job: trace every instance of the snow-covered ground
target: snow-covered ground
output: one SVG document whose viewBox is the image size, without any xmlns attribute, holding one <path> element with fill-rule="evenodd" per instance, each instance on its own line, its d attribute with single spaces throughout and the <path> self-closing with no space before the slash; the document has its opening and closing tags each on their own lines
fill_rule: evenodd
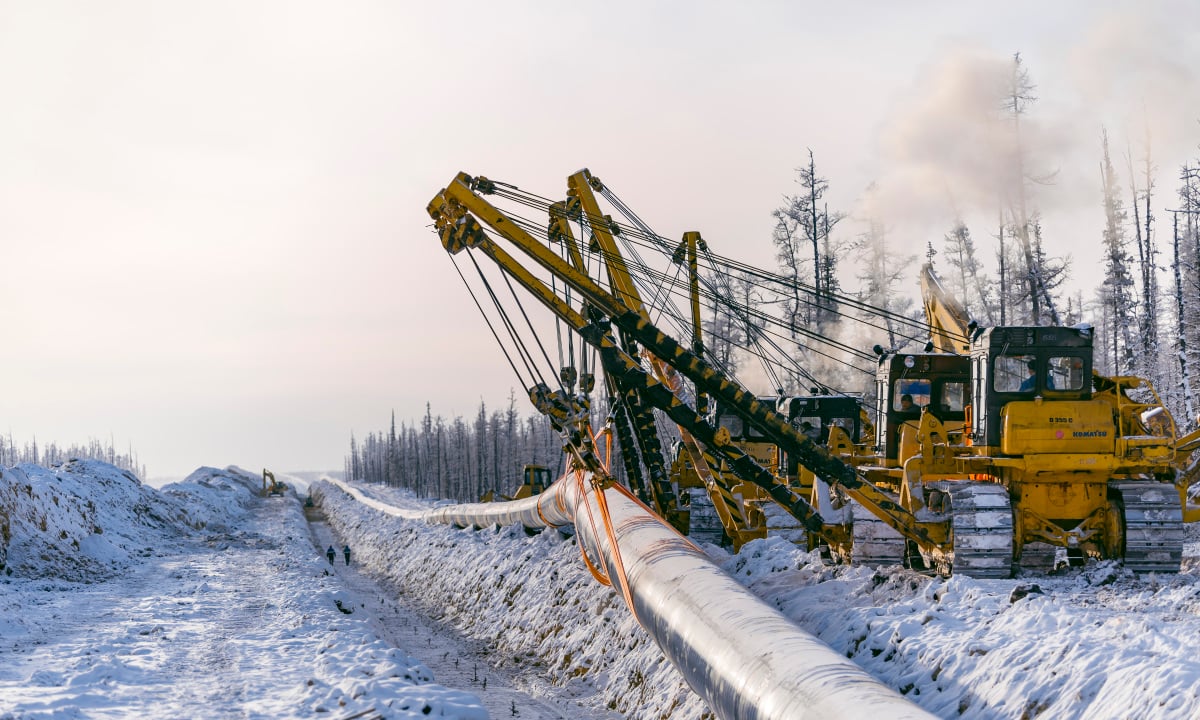
<svg viewBox="0 0 1200 720">
<path fill-rule="evenodd" d="M 184 482 L 155 491 L 109 465 L 88 461 L 70 463 L 54 471 L 27 465 L 4 470 L 0 482 L 0 508 L 7 514 L 7 565 L 0 589 L 0 717 L 9 718 L 222 718 L 345 717 L 374 708 L 368 717 L 477 719 L 489 717 L 476 694 L 435 684 L 429 668 L 399 644 L 381 638 L 365 597 L 348 590 L 341 574 L 317 553 L 297 497 L 258 498 L 259 478 L 240 471 L 201 468 Z"/>
<path fill-rule="evenodd" d="M 508 528 L 468 531 L 429 525 L 412 518 L 431 503 L 385 487 L 355 487 L 359 500 L 331 482 L 317 482 L 312 489 L 319 505 L 306 520 L 300 497 L 260 498 L 261 479 L 235 468 L 199 470 L 183 482 L 155 490 L 101 462 L 73 462 L 52 471 L 28 465 L 0 474 L 0 530 L 6 567 L 0 578 L 0 718 L 253 717 L 506 718 L 703 718 L 705 709 L 611 591 L 592 580 L 569 536 Z M 750 543 L 737 556 L 709 547 L 722 567 L 793 620 L 926 709 L 945 718 L 1200 718 L 1200 660 L 1191 645 L 1200 632 L 1200 546 L 1192 528 L 1181 575 L 1135 577 L 1111 562 L 1048 576 L 986 581 L 931 578 L 904 570 L 823 566 L 817 557 L 775 537 Z M 329 565 L 318 548 L 351 545 L 353 562 Z"/>
<path fill-rule="evenodd" d="M 900 568 L 881 569 L 823 565 L 819 557 L 777 537 L 749 543 L 735 556 L 709 545 L 708 551 L 732 575 L 797 623 L 933 714 L 947 718 L 1055 718 L 1104 719 L 1200 717 L 1200 660 L 1194 646 L 1200 633 L 1200 528 L 1189 527 L 1183 571 L 1180 575 L 1135 576 L 1115 562 L 1093 563 L 1084 568 L 1008 580 L 930 577 Z M 600 685 L 604 702 L 630 717 L 698 718 L 705 711 L 611 592 L 591 580 L 572 543 L 551 532 L 531 537 L 518 528 L 472 531 L 424 526 L 403 517 L 418 508 L 411 496 L 379 486 L 356 490 L 407 510 L 393 516 L 356 501 L 330 484 L 318 484 L 314 489 L 348 537 L 380 558 L 375 570 L 410 588 L 413 600 L 432 606 L 445 602 L 448 617 L 467 632 L 496 644 L 500 658 L 537 659 L 555 683 L 590 677 Z"/>
</svg>

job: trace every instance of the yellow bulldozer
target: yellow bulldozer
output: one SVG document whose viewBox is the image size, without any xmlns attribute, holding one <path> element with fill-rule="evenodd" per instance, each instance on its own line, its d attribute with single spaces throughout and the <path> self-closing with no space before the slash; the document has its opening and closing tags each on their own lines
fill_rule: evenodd
<svg viewBox="0 0 1200 720">
<path fill-rule="evenodd" d="M 551 484 L 550 471 L 547 467 L 535 464 L 525 464 L 522 470 L 522 483 L 511 496 L 496 493 L 490 489 L 481 497 L 480 502 L 487 502 L 508 501 L 525 498 L 540 494 Z"/>
<path fill-rule="evenodd" d="M 1200 520 L 1200 508 L 1188 505 L 1187 489 L 1196 469 L 1189 456 L 1200 446 L 1200 429 L 1182 437 L 1150 382 L 1134 377 L 1102 377 L 1093 371 L 1092 332 L 1088 327 L 977 327 L 946 293 L 928 265 L 921 277 L 926 314 L 934 337 L 923 353 L 880 353 L 876 387 L 877 430 L 872 454 L 846 458 L 875 486 L 888 492 L 925 527 L 924 537 L 910 537 L 855 507 L 853 541 L 845 553 L 863 562 L 906 561 L 981 576 L 1007 577 L 1015 567 L 1052 569 L 1061 548 L 1072 565 L 1092 558 L 1121 558 L 1136 572 L 1180 570 L 1184 522 Z"/>
</svg>

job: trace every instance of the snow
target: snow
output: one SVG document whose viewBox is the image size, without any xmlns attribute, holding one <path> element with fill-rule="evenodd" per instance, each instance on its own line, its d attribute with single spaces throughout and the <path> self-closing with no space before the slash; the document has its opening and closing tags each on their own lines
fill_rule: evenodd
<svg viewBox="0 0 1200 720">
<path fill-rule="evenodd" d="M 184 481 L 156 492 L 106 463 L 75 461 L 53 471 L 26 465 L 4 471 L 0 489 L 12 534 L 8 547 L 9 574 L 0 586 L 0 718 L 126 717 L 151 714 L 162 717 L 344 717 L 374 707 L 373 717 L 482 719 L 489 716 L 474 693 L 438 686 L 421 660 L 377 636 L 368 613 L 343 614 L 333 600 L 355 607 L 364 605 L 317 554 L 297 498 L 257 498 L 260 478 L 236 469 L 201 469 Z M 75 546 L 80 532 L 92 525 L 105 529 Z"/>
<path fill-rule="evenodd" d="M 1189 527 L 1182 574 L 1137 576 L 1113 562 L 1010 580 L 930 577 L 901 568 L 876 569 L 822 564 L 820 557 L 776 536 L 748 543 L 737 556 L 706 546 L 725 570 L 798 624 L 934 715 L 949 718 L 1200 718 L 1200 663 L 1191 647 L 1200 628 L 1200 528 Z M 403 508 L 388 516 L 329 485 L 315 487 L 359 544 L 385 548 L 386 572 L 413 579 L 432 564 L 453 563 L 452 582 L 421 589 L 429 594 L 466 593 L 466 620 L 481 637 L 495 637 L 508 651 L 537 646 L 557 683 L 563 681 L 562 659 L 587 664 L 588 673 L 604 678 L 602 697 L 629 717 L 699 717 L 705 708 L 694 695 L 680 694 L 681 682 L 612 593 L 590 580 L 572 544 L 549 532 L 529 538 L 520 528 L 474 531 L 422 526 L 409 520 L 420 505 L 404 493 L 380 487 L 356 487 L 355 491 Z M 605 618 L 582 633 L 563 639 L 540 630 L 548 626 L 573 627 L 581 613 Z M 535 579 L 541 601 L 524 589 Z"/>
<path fill-rule="evenodd" d="M 0 474 L 0 536 L 5 538 L 0 593 L 0 718 L 241 717 L 416 718 L 701 718 L 706 710 L 612 591 L 591 578 L 570 536 L 557 532 L 529 533 L 519 527 L 459 530 L 415 519 L 434 504 L 390 488 L 315 482 L 310 489 L 320 506 L 306 519 L 301 496 L 260 497 L 261 477 L 235 468 L 201 468 L 183 481 L 155 490 L 103 462 L 75 461 L 51 470 L 23 464 Z M 735 556 L 711 545 L 705 549 L 725 570 L 795 622 L 928 711 L 945 718 L 1200 718 L 1200 663 L 1192 646 L 1200 631 L 1200 532 L 1190 527 L 1181 574 L 1135 576 L 1113 561 L 1009 580 L 928 577 L 905 569 L 832 566 L 777 536 L 749 543 Z M 322 547 L 351 545 L 354 561 L 329 566 Z"/>
</svg>

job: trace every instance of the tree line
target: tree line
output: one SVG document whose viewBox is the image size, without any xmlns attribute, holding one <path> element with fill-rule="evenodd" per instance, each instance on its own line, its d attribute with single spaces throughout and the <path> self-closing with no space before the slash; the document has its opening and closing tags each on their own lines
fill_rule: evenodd
<svg viewBox="0 0 1200 720">
<path fill-rule="evenodd" d="M 14 443 L 11 434 L 6 437 L 0 435 L 0 464 L 7 466 L 28 463 L 51 468 L 74 459 L 90 459 L 103 461 L 134 474 L 140 478 L 146 478 L 146 467 L 139 463 L 138 457 L 131 448 L 125 452 L 117 451 L 111 441 L 107 445 L 96 439 L 90 439 L 85 445 L 76 444 L 61 446 L 53 442 L 39 445 L 36 437 L 30 442 L 20 446 Z"/>
<path fill-rule="evenodd" d="M 503 495 L 512 494 L 521 483 L 523 467 L 527 464 L 543 465 L 555 473 L 562 470 L 563 454 L 558 436 L 544 417 L 538 414 L 524 415 L 518 412 L 516 396 L 511 394 L 507 409 L 490 411 L 482 400 L 473 420 L 469 421 L 460 416 L 449 418 L 433 412 L 432 404 L 427 403 L 425 415 L 419 421 L 396 423 L 394 411 L 387 432 L 372 432 L 362 439 L 350 438 L 350 452 L 345 461 L 345 473 L 347 478 L 410 489 L 421 497 L 449 498 L 469 502 L 478 501 L 488 490 Z"/>
</svg>

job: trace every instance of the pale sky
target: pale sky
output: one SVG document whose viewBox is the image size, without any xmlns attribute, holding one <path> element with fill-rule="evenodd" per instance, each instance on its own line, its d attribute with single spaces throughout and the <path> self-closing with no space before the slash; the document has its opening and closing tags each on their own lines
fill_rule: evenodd
<svg viewBox="0 0 1200 720">
<path fill-rule="evenodd" d="M 18 441 L 73 443 L 96 437 L 134 448 L 152 477 L 182 475 L 203 464 L 298 470 L 340 469 L 351 437 L 423 415 L 425 402 L 446 417 L 503 405 L 516 381 L 430 229 L 424 206 L 459 170 L 513 183 L 544 196 L 562 196 L 567 175 L 588 166 L 663 236 L 699 229 L 717 253 L 770 265 L 771 211 L 797 189 L 794 170 L 813 149 L 848 238 L 860 232 L 866 187 L 878 182 L 877 206 L 894 238 L 918 252 L 949 229 L 956 205 L 984 246 L 995 216 L 987 193 L 985 137 L 973 135 L 969 90 L 1018 51 L 1038 88 L 1028 138 L 1056 180 L 1037 194 L 1053 254 L 1074 256 L 1076 281 L 1089 297 L 1099 270 L 1099 127 L 1108 126 L 1123 184 L 1127 146 L 1140 159 L 1148 123 L 1160 176 L 1158 208 L 1171 207 L 1178 166 L 1200 155 L 1199 4 L 1185 1 L 1155 3 L 1149 12 L 1133 2 L 745 2 L 202 2 L 0 2 L 0 231 L 5 269 L 0 304 L 5 340 L 1 429 Z"/>
</svg>

